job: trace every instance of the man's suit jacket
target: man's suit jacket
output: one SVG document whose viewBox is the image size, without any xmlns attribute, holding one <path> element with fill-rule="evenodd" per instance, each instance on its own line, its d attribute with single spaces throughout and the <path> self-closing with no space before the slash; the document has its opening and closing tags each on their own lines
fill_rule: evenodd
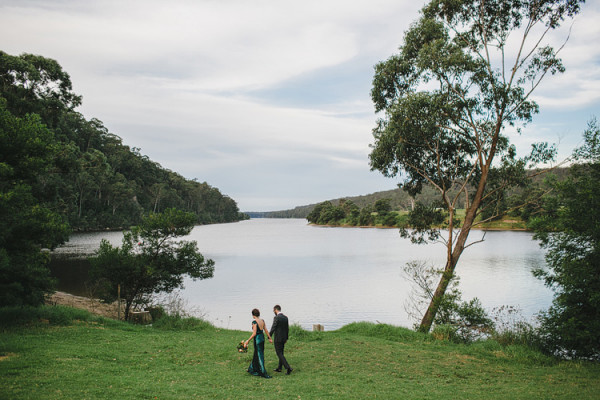
<svg viewBox="0 0 600 400">
<path fill-rule="evenodd" d="M 283 342 L 285 343 L 288 339 L 289 324 L 288 319 L 284 314 L 278 313 L 274 318 L 270 333 L 274 338 L 274 342 Z"/>
</svg>

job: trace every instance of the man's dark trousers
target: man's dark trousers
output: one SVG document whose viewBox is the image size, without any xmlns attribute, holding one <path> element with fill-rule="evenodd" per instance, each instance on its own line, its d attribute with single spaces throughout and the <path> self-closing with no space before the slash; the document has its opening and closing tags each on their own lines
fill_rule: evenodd
<svg viewBox="0 0 600 400">
<path fill-rule="evenodd" d="M 281 370 L 282 366 L 286 368 L 289 371 L 291 368 L 288 363 L 284 355 L 284 348 L 288 338 L 289 326 L 288 318 L 282 313 L 278 313 L 273 320 L 273 324 L 271 329 L 271 333 L 274 337 L 274 347 L 279 360 L 278 370 Z"/>
<path fill-rule="evenodd" d="M 277 369 L 281 370 L 282 366 L 284 366 L 287 370 L 291 369 L 284 355 L 284 350 L 285 342 L 282 342 L 274 341 L 274 346 L 277 357 L 278 356 L 279 360 L 279 364 L 277 368 Z"/>
</svg>

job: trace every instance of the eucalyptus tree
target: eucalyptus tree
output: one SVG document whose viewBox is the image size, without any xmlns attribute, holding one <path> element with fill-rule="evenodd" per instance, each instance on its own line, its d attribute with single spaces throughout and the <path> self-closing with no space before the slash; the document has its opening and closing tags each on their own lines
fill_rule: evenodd
<svg viewBox="0 0 600 400">
<path fill-rule="evenodd" d="M 404 188 L 412 195 L 420 193 L 426 183 L 436 188 L 440 204 L 430 207 L 415 207 L 414 216 L 419 213 L 420 226 L 408 234 L 416 241 L 443 241 L 447 258 L 442 275 L 420 325 L 420 330 L 428 332 L 462 253 L 468 245 L 468 236 L 482 210 L 496 208 L 496 203 L 507 186 L 524 182 L 525 169 L 553 157 L 553 149 L 545 144 L 534 145 L 530 155 L 519 159 L 507 136 L 512 131 L 519 131 L 540 109 L 531 96 L 541 82 L 550 75 L 563 72 L 564 68 L 559 55 L 568 38 L 553 47 L 552 32 L 566 20 L 576 16 L 584 0 L 432 0 L 422 9 L 420 18 L 411 25 L 397 54 L 376 65 L 371 95 L 377 112 L 384 113 L 373 130 L 374 142 L 370 156 L 370 166 L 389 177 L 402 175 Z M 456 209 L 463 202 L 466 210 L 462 223 L 457 220 Z M 438 228 L 441 214 L 446 222 L 444 233 Z"/>
</svg>

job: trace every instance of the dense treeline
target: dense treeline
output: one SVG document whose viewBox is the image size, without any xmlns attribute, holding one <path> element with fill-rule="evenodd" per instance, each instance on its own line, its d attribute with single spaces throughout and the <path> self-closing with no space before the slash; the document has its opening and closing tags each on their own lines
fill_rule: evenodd
<svg viewBox="0 0 600 400">
<path fill-rule="evenodd" d="M 404 227 L 409 222 L 407 214 L 416 207 L 436 208 L 439 197 L 434 188 L 425 185 L 421 193 L 413 197 L 406 191 L 401 188 L 359 196 L 328 200 L 320 203 L 295 207 L 294 209 L 261 213 L 257 213 L 256 217 L 279 218 L 306 218 L 310 223 L 325 225 L 372 226 L 391 226 Z M 509 217 L 517 218 L 525 223 L 539 212 L 541 207 L 539 195 L 552 189 L 546 178 L 552 177 L 559 181 L 564 180 L 569 173 L 570 168 L 556 168 L 547 173 L 537 175 L 532 171 L 533 178 L 521 186 L 499 194 L 503 197 L 492 208 L 488 208 L 482 212 L 482 219 L 488 218 L 492 221 L 498 219 L 498 215 L 508 214 Z M 459 202 L 459 207 L 464 207 L 464 202 Z"/>
<path fill-rule="evenodd" d="M 382 191 L 360 196 L 350 196 L 338 199 L 326 200 L 334 205 L 338 205 L 342 202 L 350 201 L 360 208 L 373 206 L 379 200 L 388 200 L 393 210 L 400 211 L 408 211 L 413 207 L 416 201 L 429 202 L 433 201 L 435 193 L 431 188 L 425 188 L 423 192 L 413 199 L 407 192 L 401 189 L 397 189 Z M 298 206 L 293 209 L 260 213 L 257 217 L 276 218 L 307 218 L 308 216 L 318 204 Z"/>
<path fill-rule="evenodd" d="M 54 164 L 30 183 L 38 200 L 65 217 L 70 226 L 76 230 L 112 229 L 125 228 L 140 222 L 143 214 L 149 212 L 159 212 L 168 208 L 175 208 L 195 213 L 200 224 L 236 221 L 241 218 L 236 202 L 210 185 L 187 179 L 178 174 L 163 167 L 140 153 L 140 149 L 126 146 L 120 137 L 109 132 L 98 119 L 85 120 L 84 116 L 74 110 L 81 102 L 81 98 L 72 92 L 69 76 L 56 61 L 39 56 L 26 54 L 14 57 L 0 51 L 0 81 L 3 112 L 8 112 L 18 119 L 34 114 L 40 117 L 40 122 L 48 128 L 52 137 L 47 145 L 56 150 Z"/>
<path fill-rule="evenodd" d="M 186 179 L 142 155 L 138 149 L 124 145 L 121 138 L 111 133 L 96 119 L 87 120 L 75 110 L 81 103 L 81 96 L 73 93 L 70 77 L 55 60 L 35 55 L 12 56 L 0 51 L 0 222 L 0 305 L 39 305 L 54 286 L 47 267 L 48 256 L 42 249 L 52 249 L 65 242 L 71 230 L 119 229 L 138 224 L 146 214 L 174 208 L 193 213 L 198 224 L 236 221 L 241 218 L 236 202 L 207 184 Z"/>
<path fill-rule="evenodd" d="M 388 198 L 378 199 L 373 205 L 367 205 L 361 208 L 351 200 L 345 199 L 341 199 L 336 206 L 330 201 L 323 202 L 315 206 L 306 218 L 311 223 L 321 225 L 369 226 L 387 226 L 389 227 L 406 225 L 407 217 L 406 213 L 401 213 L 392 210 L 391 200 Z"/>
</svg>

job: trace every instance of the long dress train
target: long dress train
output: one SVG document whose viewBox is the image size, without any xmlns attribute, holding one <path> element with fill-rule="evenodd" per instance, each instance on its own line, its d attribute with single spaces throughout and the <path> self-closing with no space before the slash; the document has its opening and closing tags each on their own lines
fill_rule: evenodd
<svg viewBox="0 0 600 400">
<path fill-rule="evenodd" d="M 263 331 L 257 326 L 257 333 L 253 340 L 254 344 L 254 350 L 252 362 L 248 368 L 248 372 L 256 376 L 261 376 L 265 378 L 272 378 L 267 373 L 265 366 L 264 359 L 264 347 L 265 339 Z M 257 324 L 257 322 L 253 320 L 252 324 Z"/>
</svg>

